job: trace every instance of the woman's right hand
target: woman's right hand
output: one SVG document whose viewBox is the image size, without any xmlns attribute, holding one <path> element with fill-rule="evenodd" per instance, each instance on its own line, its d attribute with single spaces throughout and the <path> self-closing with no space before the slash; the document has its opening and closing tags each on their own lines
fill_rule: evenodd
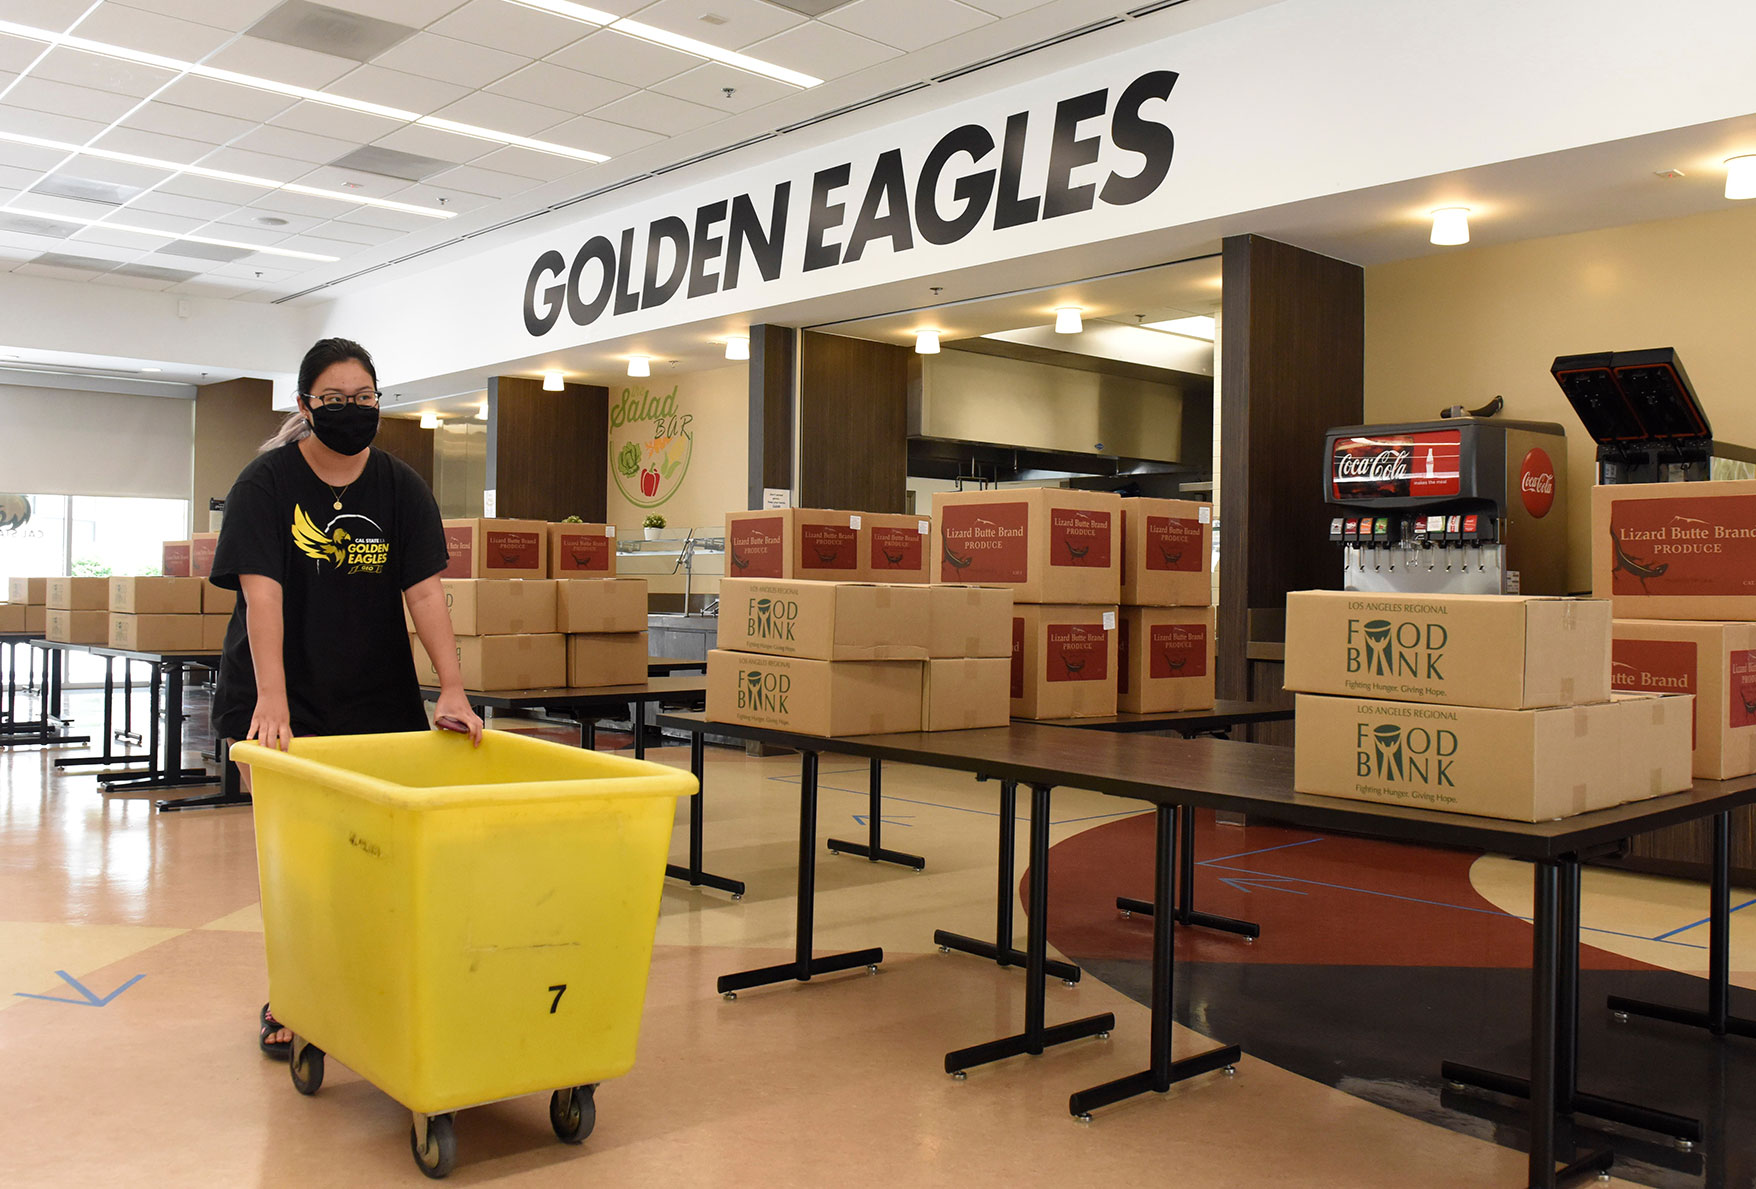
<svg viewBox="0 0 1756 1189">
<path fill-rule="evenodd" d="M 287 699 L 284 694 L 279 696 L 265 696 L 259 693 L 246 739 L 258 741 L 263 746 L 285 751 L 294 737 L 290 723 L 290 713 Z"/>
</svg>

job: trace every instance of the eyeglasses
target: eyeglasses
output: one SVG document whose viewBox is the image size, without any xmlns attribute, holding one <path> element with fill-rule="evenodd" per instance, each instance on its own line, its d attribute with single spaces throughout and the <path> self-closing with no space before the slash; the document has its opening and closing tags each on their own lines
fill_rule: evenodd
<svg viewBox="0 0 1756 1189">
<path fill-rule="evenodd" d="M 336 408 L 352 403 L 367 408 L 374 408 L 379 405 L 381 393 L 368 388 L 352 395 L 333 391 L 316 394 L 302 394 L 306 399 L 319 402 L 325 407 Z"/>
</svg>

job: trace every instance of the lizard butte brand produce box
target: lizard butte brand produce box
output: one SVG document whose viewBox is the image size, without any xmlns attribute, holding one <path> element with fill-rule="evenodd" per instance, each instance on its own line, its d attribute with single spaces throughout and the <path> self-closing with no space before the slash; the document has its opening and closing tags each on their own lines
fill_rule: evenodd
<svg viewBox="0 0 1756 1189">
<path fill-rule="evenodd" d="M 568 523 L 551 523 L 548 528 L 547 563 L 549 578 L 615 577 L 617 571 L 616 542 L 616 526 L 608 524 Z"/>
<path fill-rule="evenodd" d="M 1212 603 L 1212 505 L 1191 501 L 1133 498 L 1123 500 L 1123 535 L 1121 571 L 1122 604 L 1158 606 L 1206 606 Z"/>
<path fill-rule="evenodd" d="M 109 611 L 109 579 L 101 577 L 54 577 L 47 580 L 45 601 L 48 608 L 53 609 L 82 611 L 95 610 Z"/>
<path fill-rule="evenodd" d="M 726 578 L 816 579 L 834 581 L 856 581 L 862 577 L 860 542 L 863 520 L 860 515 L 843 511 L 816 509 L 780 509 L 732 513 L 726 515 Z"/>
<path fill-rule="evenodd" d="M 1010 586 L 1018 603 L 1063 604 L 1117 604 L 1121 588 L 1120 541 L 1123 500 L 1114 494 L 1059 489 L 1033 488 L 933 494 L 935 579 L 939 582 Z"/>
<path fill-rule="evenodd" d="M 726 578 L 721 581 L 717 644 L 721 649 L 839 661 L 926 660 L 928 653 L 929 588 L 918 586 Z"/>
<path fill-rule="evenodd" d="M 932 579 L 931 566 L 931 519 L 914 515 L 865 513 L 857 516 L 862 579 L 869 582 L 892 583 L 929 583 Z"/>
<path fill-rule="evenodd" d="M 1013 717 L 1044 719 L 1109 716 L 1116 713 L 1118 704 L 1117 661 L 1117 606 L 1015 605 L 1012 622 L 1011 709 Z"/>
<path fill-rule="evenodd" d="M 161 571 L 166 577 L 191 577 L 191 540 L 163 541 Z"/>
<path fill-rule="evenodd" d="M 547 549 L 549 525 L 544 521 L 476 518 L 472 519 L 447 519 L 442 522 L 450 561 L 442 576 L 447 578 L 545 579 L 548 575 Z"/>
<path fill-rule="evenodd" d="M 1756 480 L 1596 486 L 1593 490 L 1591 541 L 1594 596 L 1612 599 L 1617 618 L 1708 620 L 1756 620 Z"/>
<path fill-rule="evenodd" d="M 1287 595 L 1285 688 L 1289 690 L 1391 700 L 1514 709 L 1602 702 L 1610 698 L 1610 607 L 1607 601 L 1528 596 L 1375 594 L 1307 590 Z"/>
<path fill-rule="evenodd" d="M 646 631 L 572 635 L 567 637 L 567 683 L 569 687 L 585 687 L 646 684 L 648 674 L 649 645 Z"/>
<path fill-rule="evenodd" d="M 1213 707 L 1215 699 L 1215 669 L 1214 610 L 1210 607 L 1122 607 L 1119 618 L 1117 638 L 1118 709 L 1126 713 L 1152 713 Z"/>
<path fill-rule="evenodd" d="M 115 613 L 142 614 L 201 614 L 205 580 L 174 577 L 111 577 L 109 581 L 109 610 Z"/>
<path fill-rule="evenodd" d="M 567 677 L 566 637 L 558 634 L 457 637 L 456 655 L 465 689 L 480 692 L 563 687 Z M 418 677 L 422 685 L 438 685 L 438 674 L 417 636 L 411 635 L 410 641 Z"/>
<path fill-rule="evenodd" d="M 596 633 L 625 633 L 646 631 L 648 624 L 648 585 L 646 579 L 607 579 L 574 578 L 557 581 L 557 630 L 569 634 Z"/>
<path fill-rule="evenodd" d="M 548 580 L 444 579 L 441 584 L 454 635 L 471 636 L 553 633 L 557 631 L 557 582 Z M 405 622 L 409 631 L 414 632 L 414 622 L 405 604 Z"/>
<path fill-rule="evenodd" d="M 204 578 L 211 577 L 219 536 L 219 532 L 195 533 L 191 541 L 190 562 L 188 576 Z"/>
<path fill-rule="evenodd" d="M 1689 740 L 1692 707 L 1687 697 L 1636 697 L 1591 705 L 1519 710 L 1434 705 L 1300 694 L 1296 700 L 1295 789 L 1300 792 L 1525 821 L 1550 820 L 1687 789 L 1691 786 Z"/>
<path fill-rule="evenodd" d="M 992 658 L 942 658 L 927 660 L 923 669 L 922 717 L 920 727 L 922 731 L 960 730 L 1008 725 L 1010 717 L 1010 662 L 1006 657 Z"/>
<path fill-rule="evenodd" d="M 1756 772 L 1756 624 L 1741 622 L 1636 620 L 1616 619 L 1613 626 L 1612 683 L 1617 692 L 1694 694 L 1694 776 L 1712 779 L 1726 779 Z"/>
<path fill-rule="evenodd" d="M 923 682 L 923 661 L 832 661 L 715 650 L 708 653 L 706 716 L 709 721 L 736 723 L 823 737 L 920 731 Z"/>
<path fill-rule="evenodd" d="M 1011 622 L 1014 600 L 1011 588 L 942 584 L 935 584 L 928 589 L 929 632 L 928 651 L 932 658 L 1005 658 L 1012 654 Z"/>
<path fill-rule="evenodd" d="M 113 648 L 159 653 L 194 653 L 204 650 L 203 616 L 196 614 L 142 614 L 112 613 L 109 618 L 108 645 Z"/>
</svg>

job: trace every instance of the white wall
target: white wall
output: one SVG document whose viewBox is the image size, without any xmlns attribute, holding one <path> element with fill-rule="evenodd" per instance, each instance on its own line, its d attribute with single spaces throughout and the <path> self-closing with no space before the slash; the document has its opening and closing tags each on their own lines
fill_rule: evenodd
<svg viewBox="0 0 1756 1189">
<path fill-rule="evenodd" d="M 195 402 L 187 399 L 0 385 L 0 486 L 17 493 L 171 498 L 189 500 L 192 480 Z"/>
</svg>

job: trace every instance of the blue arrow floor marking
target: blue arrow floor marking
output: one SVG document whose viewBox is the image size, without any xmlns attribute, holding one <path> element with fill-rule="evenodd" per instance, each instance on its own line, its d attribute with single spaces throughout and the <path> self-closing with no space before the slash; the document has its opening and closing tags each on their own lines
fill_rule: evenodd
<svg viewBox="0 0 1756 1189">
<path fill-rule="evenodd" d="M 100 997 L 64 970 L 59 970 L 55 973 L 82 997 L 78 999 L 48 995 L 20 992 L 15 993 L 15 997 L 25 997 L 82 1006 L 101 1007 L 105 1006 L 134 984 L 144 978 L 144 974 L 137 974 L 107 995 Z"/>
</svg>

